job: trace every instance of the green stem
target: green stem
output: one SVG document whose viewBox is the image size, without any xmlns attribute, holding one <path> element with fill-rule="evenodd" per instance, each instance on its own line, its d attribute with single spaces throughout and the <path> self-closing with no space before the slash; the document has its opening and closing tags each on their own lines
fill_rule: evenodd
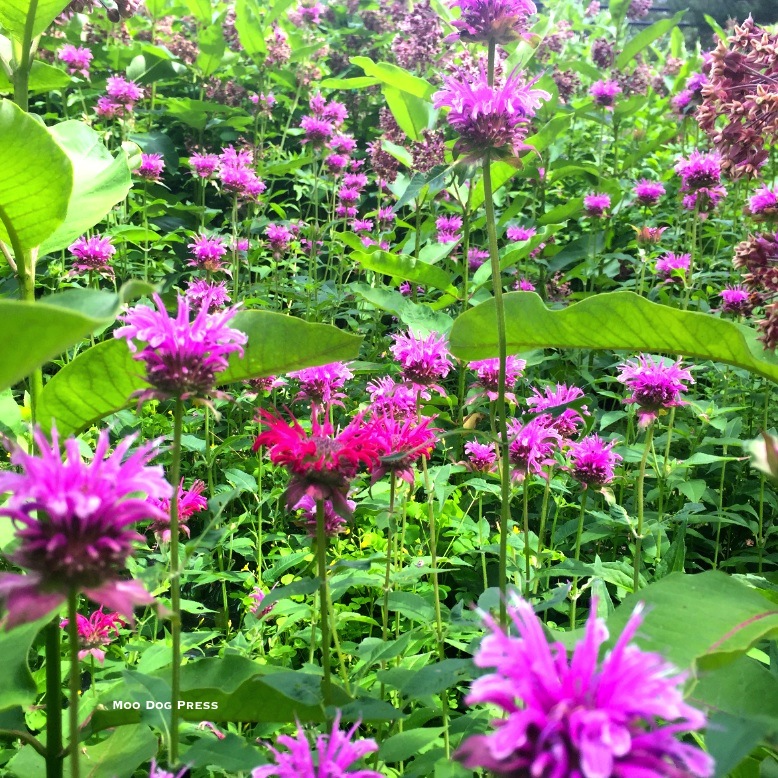
<svg viewBox="0 0 778 778">
<path fill-rule="evenodd" d="M 62 704 L 61 651 L 60 647 L 61 631 L 58 617 L 45 626 L 46 678 L 46 729 L 47 737 L 46 778 L 62 778 L 63 772 Z"/>
<path fill-rule="evenodd" d="M 395 531 L 395 520 L 394 515 L 396 491 L 396 475 L 393 470 L 390 475 L 390 486 L 388 515 L 387 543 L 382 612 L 382 637 L 385 642 L 389 639 L 388 617 L 389 607 L 389 599 L 393 556 L 390 552 Z"/>
<path fill-rule="evenodd" d="M 23 111 L 27 112 L 29 108 L 29 78 L 32 64 L 33 30 L 39 0 L 29 0 L 22 41 L 20 45 L 18 66 L 14 72 L 14 101 Z"/>
<path fill-rule="evenodd" d="M 529 538 L 529 514 L 528 507 L 529 485 L 529 473 L 525 478 L 522 491 L 523 505 L 524 552 L 525 560 L 525 596 L 529 596 L 530 587 L 531 565 L 531 552 Z"/>
<path fill-rule="evenodd" d="M 723 515 L 724 492 L 726 469 L 727 462 L 725 460 L 722 464 L 719 487 L 718 518 L 713 564 L 713 568 L 717 570 L 720 551 L 720 540 Z M 726 457 L 728 452 L 728 444 L 723 444 L 723 456 Z"/>
<path fill-rule="evenodd" d="M 79 719 L 78 714 L 80 686 L 80 665 L 78 657 L 79 650 L 78 637 L 77 607 L 78 595 L 76 589 L 71 589 L 68 595 L 68 633 L 70 658 L 69 695 L 69 711 L 71 778 L 79 778 L 80 774 L 79 753 Z"/>
<path fill-rule="evenodd" d="M 171 607 L 172 611 L 171 620 L 172 655 L 171 680 L 171 724 L 169 754 L 169 764 L 174 767 L 178 764 L 179 728 L 180 673 L 181 665 L 181 622 L 180 599 L 179 542 L 179 520 L 178 497 L 181 463 L 181 443 L 183 420 L 183 402 L 178 398 L 175 402 L 171 473 L 171 484 L 174 492 L 171 500 L 170 523 Z"/>
<path fill-rule="evenodd" d="M 579 517 L 576 536 L 575 552 L 574 557 L 576 562 L 580 562 L 580 556 L 581 542 L 584 526 L 586 509 L 586 505 L 588 497 L 588 490 L 584 489 L 582 496 Z M 577 575 L 573 580 L 571 592 L 570 621 L 570 628 L 575 629 L 578 592 L 577 584 L 579 583 Z"/>
<path fill-rule="evenodd" d="M 329 606 L 327 551 L 327 539 L 325 529 L 325 508 L 323 500 L 316 500 L 316 550 L 320 583 L 319 599 L 320 613 L 321 647 L 322 666 L 324 675 L 323 692 L 325 705 L 331 704 L 332 698 L 332 689 L 330 659 L 330 642 L 328 604 Z"/>
<path fill-rule="evenodd" d="M 647 458 L 652 446 L 654 426 L 652 422 L 647 431 L 643 454 L 640 463 L 637 484 L 637 492 L 636 494 L 638 517 L 635 544 L 634 567 L 633 578 L 633 591 L 637 592 L 639 588 L 639 577 L 641 561 L 643 532 L 644 504 L 644 486 Z"/>
</svg>

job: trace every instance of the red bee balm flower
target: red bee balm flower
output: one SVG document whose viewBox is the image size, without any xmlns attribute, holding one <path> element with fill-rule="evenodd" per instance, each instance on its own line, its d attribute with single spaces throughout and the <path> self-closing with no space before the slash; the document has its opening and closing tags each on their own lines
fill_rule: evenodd
<svg viewBox="0 0 778 778">
<path fill-rule="evenodd" d="M 89 617 L 77 613 L 77 624 L 79 648 L 78 659 L 83 660 L 89 655 L 103 665 L 105 654 L 103 647 L 111 643 L 114 637 L 119 635 L 118 627 L 124 625 L 124 621 L 118 613 L 105 613 L 102 607 Z M 69 623 L 69 619 L 63 619 L 60 624 L 61 628 L 66 629 Z"/>
<path fill-rule="evenodd" d="M 330 500 L 335 511 L 346 518 L 352 515 L 347 496 L 350 484 L 362 466 L 371 471 L 378 463 L 379 443 L 371 426 L 365 424 L 362 415 L 355 416 L 346 427 L 336 434 L 328 420 L 322 423 L 313 417 L 311 433 L 306 432 L 295 418 L 290 424 L 269 411 L 260 408 L 259 417 L 267 429 L 256 438 L 254 452 L 261 446 L 268 446 L 270 459 L 274 464 L 285 466 L 292 476 L 285 495 L 287 507 L 292 510 L 306 494 L 317 500 Z"/>
</svg>

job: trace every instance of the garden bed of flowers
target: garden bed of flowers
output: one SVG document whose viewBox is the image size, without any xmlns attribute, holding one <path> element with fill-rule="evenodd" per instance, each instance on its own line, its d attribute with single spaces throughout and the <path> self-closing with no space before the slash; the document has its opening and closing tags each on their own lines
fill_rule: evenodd
<svg viewBox="0 0 778 778">
<path fill-rule="evenodd" d="M 378 0 L 0 0 L 0 433 L 0 774 L 9 778 L 412 777 L 662 778 L 776 775 L 778 768 L 778 564 L 774 385 L 778 378 L 778 33 L 746 19 L 710 23 L 699 41 L 649 0 L 546 0 Z"/>
</svg>

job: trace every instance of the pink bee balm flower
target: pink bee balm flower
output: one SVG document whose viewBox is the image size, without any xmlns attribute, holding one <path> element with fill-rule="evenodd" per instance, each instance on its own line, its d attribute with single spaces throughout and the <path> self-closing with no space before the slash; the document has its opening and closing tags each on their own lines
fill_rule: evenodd
<svg viewBox="0 0 778 778">
<path fill-rule="evenodd" d="M 538 233 L 535 227 L 509 226 L 506 231 L 506 235 L 509 240 L 517 242 L 524 242 L 529 240 Z"/>
<path fill-rule="evenodd" d="M 141 153 L 141 166 L 135 171 L 137 175 L 143 179 L 150 182 L 155 182 L 159 180 L 164 169 L 165 165 L 164 161 L 161 155 L 155 153 L 149 154 Z"/>
<path fill-rule="evenodd" d="M 89 49 L 82 47 L 77 47 L 71 44 L 66 44 L 58 52 L 58 59 L 67 65 L 68 72 L 72 75 L 79 74 L 88 79 L 90 75 L 89 68 L 93 57 L 92 53 Z"/>
<path fill-rule="evenodd" d="M 457 216 L 442 216 L 437 218 L 436 222 L 437 236 L 437 242 L 442 244 L 456 242 L 460 239 L 459 230 L 461 229 L 463 222 L 462 218 Z"/>
<path fill-rule="evenodd" d="M 344 387 L 347 381 L 353 378 L 353 374 L 346 364 L 341 362 L 335 362 L 324 365 L 305 369 L 289 373 L 289 377 L 298 380 L 301 389 L 295 399 L 308 401 L 317 408 L 323 407 L 328 408 L 333 405 L 344 407 L 341 400 L 346 397 L 345 393 L 338 391 Z"/>
<path fill-rule="evenodd" d="M 432 96 L 436 108 L 449 107 L 448 122 L 460 135 L 454 147 L 455 154 L 465 155 L 467 161 L 481 160 L 488 151 L 495 156 L 514 157 L 528 147 L 524 144 L 530 121 L 542 102 L 551 96 L 545 91 L 531 88 L 533 83 L 526 83 L 518 70 L 511 71 L 504 83 L 489 86 L 483 64 L 479 73 L 474 79 L 460 80 L 455 77 L 444 78 L 444 87 Z"/>
<path fill-rule="evenodd" d="M 509 461 L 515 467 L 511 475 L 521 482 L 530 472 L 548 478 L 544 468 L 557 463 L 552 454 L 562 446 L 562 439 L 559 433 L 551 426 L 547 424 L 549 417 L 540 415 L 523 425 L 519 419 L 512 419 L 508 420 L 509 446 Z"/>
<path fill-rule="evenodd" d="M 293 237 L 292 233 L 283 225 L 270 223 L 265 230 L 265 234 L 269 246 L 273 252 L 274 256 L 278 258 L 288 249 Z"/>
<path fill-rule="evenodd" d="M 748 213 L 753 216 L 762 219 L 769 219 L 778 218 L 778 192 L 764 185 L 749 198 Z"/>
<path fill-rule="evenodd" d="M 571 461 L 570 472 L 575 479 L 583 484 L 585 489 L 589 486 L 600 487 L 611 482 L 614 477 L 614 465 L 623 458 L 610 449 L 616 444 L 616 440 L 606 443 L 598 435 L 594 434 L 584 438 L 578 442 L 571 442 L 569 452 Z"/>
<path fill-rule="evenodd" d="M 301 121 L 300 126 L 304 131 L 305 135 L 302 142 L 304 144 L 309 143 L 315 148 L 323 146 L 333 135 L 335 130 L 333 123 L 325 119 L 314 116 L 304 116 Z"/>
<path fill-rule="evenodd" d="M 111 119 L 125 115 L 125 106 L 115 102 L 106 96 L 102 96 L 98 98 L 95 110 L 96 115 L 102 118 Z"/>
<path fill-rule="evenodd" d="M 189 490 L 184 489 L 184 480 L 182 477 L 178 489 L 178 511 L 179 531 L 189 538 L 190 532 L 187 522 L 191 516 L 207 509 L 208 505 L 207 499 L 203 496 L 206 486 L 202 480 L 196 479 Z M 164 512 L 165 519 L 156 518 L 152 523 L 149 529 L 154 533 L 158 541 L 169 542 L 171 538 L 170 525 L 170 499 L 151 500 L 156 505 Z"/>
<path fill-rule="evenodd" d="M 750 315 L 753 309 L 750 293 L 744 287 L 738 285 L 728 286 L 719 293 L 722 300 L 722 304 L 721 311 L 731 313 L 737 316 L 746 316 Z"/>
<path fill-rule="evenodd" d="M 689 269 L 691 258 L 691 254 L 677 254 L 669 252 L 656 261 L 656 272 L 658 277 L 666 283 L 678 283 L 683 284 Z"/>
<path fill-rule="evenodd" d="M 152 758 L 150 767 L 149 778 L 185 778 L 190 772 L 189 766 L 186 766 L 177 772 L 175 773 L 162 769 L 157 763 L 155 758 Z"/>
<path fill-rule="evenodd" d="M 134 103 L 141 99 L 143 95 L 141 88 L 135 82 L 127 80 L 120 76 L 114 76 L 108 78 L 106 82 L 106 94 L 113 102 L 121 104 L 131 109 Z"/>
<path fill-rule="evenodd" d="M 196 176 L 204 179 L 211 178 L 219 167 L 220 161 L 219 156 L 215 154 L 204 154 L 194 153 L 189 159 L 189 164 L 193 169 Z"/>
<path fill-rule="evenodd" d="M 209 272 L 219 272 L 222 268 L 222 264 L 221 260 L 227 251 L 222 238 L 218 236 L 209 236 L 202 234 L 195 237 L 192 243 L 187 245 L 194 257 L 187 264 L 191 266 L 203 269 Z"/>
<path fill-rule="evenodd" d="M 518 291 L 527 291 L 532 292 L 536 290 L 536 287 L 526 278 L 522 277 L 514 282 L 513 288 Z"/>
<path fill-rule="evenodd" d="M 478 472 L 488 472 L 493 470 L 497 461 L 497 454 L 495 444 L 491 443 L 483 444 L 476 441 L 468 441 L 463 448 L 468 459 L 467 463 L 471 470 Z"/>
<path fill-rule="evenodd" d="M 391 473 L 413 486 L 414 482 L 413 465 L 421 458 L 428 460 L 437 440 L 437 435 L 440 431 L 429 426 L 433 420 L 426 416 L 419 421 L 409 418 L 399 420 L 393 415 L 385 414 L 372 418 L 372 430 L 378 442 L 380 457 L 380 464 L 373 472 L 371 483 L 374 483 L 386 474 Z"/>
<path fill-rule="evenodd" d="M 470 41 L 493 42 L 503 44 L 528 36 L 529 17 L 538 11 L 532 0 L 452 0 L 451 7 L 460 7 L 460 18 L 451 22 L 457 32 L 447 37 L 447 41 L 459 39 Z"/>
<path fill-rule="evenodd" d="M 683 685 L 687 675 L 679 672 L 659 654 L 644 651 L 630 644 L 642 622 L 642 605 L 637 606 L 611 651 L 599 662 L 600 649 L 609 636 L 604 620 L 596 617 L 596 601 L 592 605 L 583 636 L 570 655 L 562 643 L 548 644 L 542 624 L 528 603 L 514 594 L 507 610 L 517 635 L 508 634 L 488 613 L 480 612 L 488 632 L 474 658 L 476 666 L 495 670 L 473 681 L 467 704 L 491 703 L 505 712 L 505 717 L 493 721 L 493 733 L 468 737 L 454 756 L 470 770 L 479 767 L 500 776 L 536 776 L 604 778 L 684 776 L 703 778 L 713 775 L 714 761 L 698 747 L 677 741 L 679 734 L 705 727 L 705 714 L 683 702 Z"/>
<path fill-rule="evenodd" d="M 485 261 L 489 259 L 490 255 L 488 251 L 480 249 L 476 247 L 469 247 L 467 256 L 468 258 L 468 264 L 469 270 L 473 272 L 483 265 Z"/>
<path fill-rule="evenodd" d="M 125 622 L 117 612 L 105 613 L 102 607 L 88 617 L 77 613 L 77 624 L 79 648 L 78 658 L 81 662 L 88 656 L 94 657 L 102 666 L 106 654 L 102 647 L 109 645 L 119 633 L 119 626 L 123 626 Z M 61 628 L 66 629 L 69 624 L 69 620 L 65 619 L 60 622 Z"/>
<path fill-rule="evenodd" d="M 635 186 L 634 191 L 638 204 L 648 207 L 655 206 L 666 193 L 665 187 L 660 182 L 656 182 L 645 179 L 641 179 Z"/>
<path fill-rule="evenodd" d="M 472 387 L 482 390 L 471 399 L 472 401 L 481 396 L 486 396 L 491 401 L 497 401 L 498 394 L 499 358 L 491 358 L 483 360 L 473 361 L 468 364 L 469 369 L 473 370 L 477 376 L 477 382 Z M 505 398 L 513 403 L 517 402 L 515 395 L 512 391 L 526 366 L 526 361 L 509 354 L 506 359 L 505 382 L 506 387 Z"/>
<path fill-rule="evenodd" d="M 196 311 L 205 306 L 209 313 L 213 313 L 222 308 L 230 302 L 230 295 L 224 282 L 209 282 L 205 280 L 196 279 L 189 282 L 184 294 L 192 310 Z"/>
<path fill-rule="evenodd" d="M 85 273 L 96 272 L 109 277 L 114 277 L 114 270 L 109 264 L 112 257 L 116 252 L 116 248 L 112 245 L 110 237 L 97 234 L 88 238 L 82 236 L 67 248 L 74 255 L 73 272 L 78 273 Z"/>
<path fill-rule="evenodd" d="M 34 621 L 65 603 L 69 594 L 74 591 L 132 620 L 134 606 L 151 604 L 154 600 L 138 581 L 122 579 L 121 572 L 137 541 L 142 539 L 133 526 L 139 521 L 162 518 L 162 511 L 145 499 L 170 497 L 171 488 L 165 479 L 162 467 L 147 465 L 157 452 L 157 444 L 145 444 L 128 454 L 135 437 L 125 438 L 109 456 L 108 430 L 101 430 L 91 463 L 82 462 L 77 439 L 69 437 L 64 443 L 65 462 L 56 429 L 50 444 L 40 430 L 35 430 L 34 439 L 39 455 L 29 454 L 19 448 L 11 448 L 10 462 L 20 470 L 0 472 L 0 493 L 10 494 L 0 513 L 11 518 L 17 529 L 18 547 L 8 559 L 28 571 L 26 575 L 0 573 L 0 596 L 7 604 L 6 628 Z"/>
<path fill-rule="evenodd" d="M 683 406 L 686 402 L 680 399 L 680 393 L 688 390 L 687 383 L 694 384 L 695 382 L 688 370 L 681 367 L 682 359 L 668 365 L 660 359 L 656 361 L 650 356 L 640 355 L 636 362 L 628 361 L 619 366 L 621 371 L 616 379 L 631 390 L 632 394 L 624 402 L 628 404 L 636 404 L 640 427 L 644 427 L 656 420 L 661 412 L 669 408 Z"/>
<path fill-rule="evenodd" d="M 546 386 L 542 392 L 533 387 L 533 395 L 527 399 L 526 403 L 531 414 L 544 414 L 551 417 L 548 423 L 564 438 L 568 439 L 577 434 L 580 428 L 584 423 L 584 415 L 588 415 L 588 411 L 585 405 L 580 406 L 580 411 L 575 408 L 567 408 L 559 412 L 560 407 L 576 401 L 584 397 L 584 393 L 580 388 L 563 384 L 558 384 L 554 386 Z"/>
<path fill-rule="evenodd" d="M 329 421 L 321 422 L 313 415 L 310 434 L 294 418 L 291 425 L 271 412 L 260 408 L 259 419 L 266 428 L 255 440 L 254 452 L 261 446 L 267 446 L 270 459 L 274 464 L 286 467 L 292 477 L 285 493 L 286 506 L 291 509 L 307 494 L 317 500 L 330 500 L 338 513 L 346 517 L 351 515 L 347 497 L 349 486 L 362 467 L 372 470 L 378 463 L 379 449 L 371 428 L 365 424 L 362 415 L 355 416 L 348 425 L 336 434 Z"/>
<path fill-rule="evenodd" d="M 252 604 L 249 608 L 250 612 L 259 619 L 270 613 L 275 606 L 275 602 L 271 602 L 269 605 L 263 606 L 262 604 L 268 593 L 264 590 L 260 584 L 257 584 L 248 597 L 252 600 Z"/>
<path fill-rule="evenodd" d="M 391 376 L 384 376 L 369 382 L 366 387 L 370 397 L 371 408 L 375 413 L 391 415 L 398 418 L 408 418 L 417 415 L 417 394 L 413 389 L 404 384 L 397 384 Z"/>
<path fill-rule="evenodd" d="M 183 400 L 191 399 L 207 402 L 210 397 L 224 396 L 215 390 L 217 376 L 228 367 L 228 354 L 237 353 L 243 357 L 243 346 L 247 341 L 247 334 L 227 326 L 237 311 L 235 307 L 209 314 L 207 306 L 202 306 L 192 321 L 190 314 L 190 305 L 186 297 L 178 295 L 178 308 L 175 319 L 168 314 L 160 297 L 153 294 L 156 309 L 140 304 L 118 318 L 125 324 L 113 332 L 116 338 L 125 338 L 135 359 L 145 363 L 147 380 L 152 387 L 136 392 L 140 402 L 152 398 L 164 399 L 175 398 Z M 144 345 L 139 353 L 136 341 Z"/>
<path fill-rule="evenodd" d="M 593 218 L 601 218 L 605 216 L 606 212 L 611 207 L 611 199 L 608 194 L 600 193 L 590 193 L 585 196 L 583 202 L 586 215 Z"/>
<path fill-rule="evenodd" d="M 280 751 L 272 746 L 268 745 L 275 762 L 255 768 L 252 773 L 252 778 L 268 778 L 273 775 L 279 778 L 345 778 L 349 776 L 356 778 L 383 778 L 380 773 L 366 769 L 350 769 L 359 760 L 367 754 L 378 750 L 378 746 L 373 739 L 352 740 L 358 728 L 358 722 L 345 732 L 339 729 L 341 715 L 339 711 L 335 717 L 331 732 L 317 737 L 313 746 L 309 742 L 299 722 L 297 736 L 280 735 L 277 740 L 278 745 L 284 747 L 286 751 Z"/>
<path fill-rule="evenodd" d="M 353 153 L 357 147 L 357 141 L 350 135 L 340 134 L 335 136 L 329 141 L 328 146 L 335 153 L 347 156 Z"/>
<path fill-rule="evenodd" d="M 616 81 L 608 80 L 601 80 L 594 83 L 590 88 L 589 93 L 594 100 L 595 104 L 612 109 L 617 95 L 621 93 L 622 89 Z"/>
<path fill-rule="evenodd" d="M 682 178 L 682 191 L 691 191 L 710 188 L 719 184 L 721 177 L 721 170 L 722 158 L 718 151 L 703 154 L 698 150 L 693 150 L 689 158 L 680 158 L 674 169 Z"/>
<path fill-rule="evenodd" d="M 316 537 L 317 527 L 317 501 L 306 493 L 293 509 L 302 511 L 302 519 L 301 523 L 306 529 L 310 537 Z M 337 513 L 330 500 L 324 500 L 324 532 L 327 537 L 334 537 L 344 531 L 347 524 L 347 519 Z M 357 503 L 351 500 L 346 501 L 349 511 L 349 515 L 352 515 Z"/>
<path fill-rule="evenodd" d="M 663 234 L 667 227 L 658 227 L 644 226 L 637 228 L 632 226 L 636 233 L 636 240 L 639 245 L 655 245 L 660 243 Z"/>
<path fill-rule="evenodd" d="M 421 396 L 428 400 L 429 396 L 428 389 L 433 389 L 443 396 L 446 392 L 437 382 L 446 377 L 452 368 L 450 356 L 445 336 L 432 332 L 425 338 L 417 337 L 411 331 L 407 333 L 393 335 L 393 345 L 389 348 L 395 359 L 400 363 L 404 381 L 420 392 Z"/>
</svg>

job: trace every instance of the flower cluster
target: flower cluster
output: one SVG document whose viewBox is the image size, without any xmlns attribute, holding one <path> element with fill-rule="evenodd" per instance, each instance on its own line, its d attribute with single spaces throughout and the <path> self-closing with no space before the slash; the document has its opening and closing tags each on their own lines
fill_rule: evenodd
<svg viewBox="0 0 778 778">
<path fill-rule="evenodd" d="M 89 238 L 82 236 L 67 248 L 74 255 L 73 274 L 96 272 L 110 278 L 114 277 L 114 271 L 110 264 L 111 259 L 116 252 L 116 248 L 112 245 L 110 237 L 95 234 Z"/>
<path fill-rule="evenodd" d="M 471 403 L 479 397 L 485 396 L 491 401 L 498 400 L 499 358 L 493 358 L 487 359 L 470 362 L 468 367 L 476 373 L 477 381 L 472 388 L 476 388 L 479 392 L 470 399 Z M 506 388 L 505 399 L 512 402 L 517 402 L 513 389 L 521 376 L 526 366 L 526 361 L 509 354 L 506 359 L 505 372 L 505 384 Z"/>
<path fill-rule="evenodd" d="M 300 390 L 295 399 L 310 402 L 314 409 L 322 408 L 327 409 L 334 405 L 344 406 L 341 400 L 347 396 L 340 391 L 353 376 L 351 370 L 343 362 L 334 362 L 322 366 L 309 368 L 289 373 L 289 377 L 299 381 Z"/>
<path fill-rule="evenodd" d="M 219 180 L 224 190 L 242 200 L 255 201 L 266 189 L 266 185 L 257 175 L 253 168 L 253 153 L 247 149 L 236 150 L 233 146 L 224 147 L 219 156 L 219 163 L 218 172 Z"/>
<path fill-rule="evenodd" d="M 71 44 L 65 44 L 59 51 L 57 55 L 59 60 L 63 62 L 67 67 L 69 74 L 74 75 L 79 74 L 88 79 L 90 75 L 90 64 L 93 58 L 92 52 L 88 49 L 83 47 L 77 47 Z"/>
<path fill-rule="evenodd" d="M 82 661 L 89 655 L 103 665 L 105 657 L 104 647 L 110 644 L 119 633 L 119 627 L 124 626 L 125 622 L 117 612 L 106 613 L 100 608 L 88 617 L 81 614 L 76 615 L 79 646 L 78 659 Z M 69 619 L 63 619 L 59 625 L 64 629 L 69 625 Z"/>
<path fill-rule="evenodd" d="M 616 81 L 608 80 L 602 80 L 594 83 L 589 92 L 597 105 L 607 108 L 612 109 L 615 103 L 616 96 L 623 91 Z"/>
<path fill-rule="evenodd" d="M 159 181 L 165 166 L 164 160 L 161 154 L 155 153 L 142 153 L 140 166 L 135 172 L 139 177 L 149 182 L 155 182 Z"/>
<path fill-rule="evenodd" d="M 659 279 L 666 283 L 672 283 L 683 284 L 688 274 L 691 262 L 691 255 L 687 253 L 679 254 L 668 252 L 658 259 L 656 263 L 656 272 Z"/>
<path fill-rule="evenodd" d="M 460 8 L 460 18 L 453 20 L 452 24 L 457 31 L 445 40 L 461 39 L 467 41 L 493 42 L 499 44 L 504 44 L 528 35 L 529 18 L 538 11 L 535 5 L 531 0 L 452 0 L 451 6 Z"/>
<path fill-rule="evenodd" d="M 611 450 L 617 441 L 606 442 L 595 434 L 583 438 L 579 441 L 571 443 L 569 448 L 570 464 L 569 471 L 576 480 L 583 484 L 584 488 L 591 487 L 601 487 L 611 482 L 614 478 L 614 466 L 623 458 Z"/>
<path fill-rule="evenodd" d="M 203 496 L 206 486 L 203 481 L 196 479 L 188 490 L 184 488 L 184 479 L 182 478 L 178 487 L 177 504 L 179 531 L 188 538 L 190 534 L 188 522 L 192 515 L 206 510 L 208 506 L 207 498 Z M 170 519 L 171 499 L 165 498 L 163 499 L 152 499 L 151 502 L 163 512 L 164 518 L 156 517 L 149 528 L 160 542 L 171 542 Z"/>
<path fill-rule="evenodd" d="M 681 366 L 681 360 L 668 365 L 662 360 L 655 361 L 651 356 L 640 355 L 635 362 L 629 361 L 620 365 L 619 381 L 633 392 L 624 402 L 637 405 L 637 411 L 640 427 L 646 427 L 657 419 L 660 414 L 670 408 L 686 405 L 686 402 L 680 399 L 680 394 L 688 389 L 687 385 L 696 383 L 689 371 Z"/>
<path fill-rule="evenodd" d="M 204 234 L 200 234 L 194 238 L 192 243 L 187 246 L 193 255 L 187 265 L 212 273 L 220 271 L 223 267 L 221 261 L 227 251 L 222 238 L 219 236 L 209 236 Z"/>
<path fill-rule="evenodd" d="M 425 338 L 416 336 L 411 332 L 393 335 L 393 345 L 389 348 L 394 357 L 400 364 L 404 381 L 421 394 L 426 400 L 430 397 L 428 389 L 432 389 L 445 396 L 445 391 L 438 382 L 447 376 L 451 369 L 452 365 L 445 337 L 433 332 Z"/>
<path fill-rule="evenodd" d="M 142 98 L 143 93 L 140 87 L 133 81 L 129 81 L 120 76 L 112 76 L 107 79 L 106 86 L 106 95 L 100 97 L 97 102 L 96 111 L 97 115 L 104 118 L 122 117 L 132 112 L 136 103 Z"/>
</svg>

